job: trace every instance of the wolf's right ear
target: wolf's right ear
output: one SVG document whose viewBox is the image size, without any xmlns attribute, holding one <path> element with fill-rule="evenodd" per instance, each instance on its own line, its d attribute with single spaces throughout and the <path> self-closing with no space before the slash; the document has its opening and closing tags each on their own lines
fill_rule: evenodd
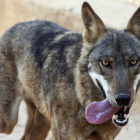
<svg viewBox="0 0 140 140">
<path fill-rule="evenodd" d="M 99 37 L 100 36 L 104 33 L 106 32 L 106 28 L 103 22 L 102 21 L 96 14 L 91 7 L 87 2 L 84 2 L 82 6 L 82 17 L 85 29 L 84 28 L 83 37 L 85 42 L 95 42 Z"/>
<path fill-rule="evenodd" d="M 135 35 L 136 35 L 137 38 L 140 39 L 140 6 L 131 18 L 128 23 L 127 27 L 125 31 L 127 31 L 133 33 Z"/>
</svg>

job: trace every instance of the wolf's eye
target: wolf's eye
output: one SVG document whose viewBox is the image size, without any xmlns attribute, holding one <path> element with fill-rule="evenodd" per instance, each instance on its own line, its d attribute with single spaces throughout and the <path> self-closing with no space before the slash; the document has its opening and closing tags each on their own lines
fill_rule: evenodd
<svg viewBox="0 0 140 140">
<path fill-rule="evenodd" d="M 139 61 L 135 59 L 131 59 L 133 60 L 130 60 L 129 64 L 130 62 L 130 66 L 133 66 L 137 64 L 138 62 Z"/>
<path fill-rule="evenodd" d="M 102 65 L 106 66 L 110 66 L 110 62 L 105 60 L 103 60 L 101 61 Z"/>
</svg>

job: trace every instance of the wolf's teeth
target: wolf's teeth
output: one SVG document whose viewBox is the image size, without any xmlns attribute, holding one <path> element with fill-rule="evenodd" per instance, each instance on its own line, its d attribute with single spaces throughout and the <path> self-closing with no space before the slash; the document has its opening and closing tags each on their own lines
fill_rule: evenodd
<svg viewBox="0 0 140 140">
<path fill-rule="evenodd" d="M 121 123 L 121 121 L 117 120 L 115 121 Z"/>
<path fill-rule="evenodd" d="M 123 123 L 127 121 L 126 118 L 124 121 L 123 119 Z"/>
<path fill-rule="evenodd" d="M 129 118 L 129 114 L 124 114 L 125 119 L 128 119 Z"/>
<path fill-rule="evenodd" d="M 118 119 L 118 115 L 113 115 L 113 119 L 116 120 Z"/>
<path fill-rule="evenodd" d="M 122 121 L 118 120 L 116 120 L 116 122 L 121 123 L 123 123 L 127 121 L 126 119 Z"/>
</svg>

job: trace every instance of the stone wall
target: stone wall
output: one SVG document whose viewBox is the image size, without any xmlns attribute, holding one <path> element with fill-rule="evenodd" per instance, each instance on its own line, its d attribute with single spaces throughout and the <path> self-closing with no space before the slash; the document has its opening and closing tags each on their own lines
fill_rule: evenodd
<svg viewBox="0 0 140 140">
<path fill-rule="evenodd" d="M 43 20 L 47 20 L 52 21 L 70 30 L 74 29 L 75 30 L 81 30 L 82 32 L 83 27 L 81 19 L 81 15 L 79 14 L 74 13 L 72 9 L 70 9 L 60 8 L 59 6 L 55 7 L 54 8 L 55 4 L 51 4 L 50 5 L 49 0 L 44 0 L 46 1 L 41 0 L 39 4 L 39 0 L 33 1 L 35 0 L 0 0 L 0 35 L 7 29 L 15 24 L 19 22 L 28 21 L 38 19 Z M 78 23 L 80 24 L 77 24 Z"/>
<path fill-rule="evenodd" d="M 81 7 L 83 3 L 85 0 L 4 0 L 0 0 L 0 35 L 6 30 L 10 27 L 19 22 L 28 21 L 38 19 L 47 20 L 52 21 L 70 30 L 76 30 L 83 31 L 83 25 L 81 17 Z M 95 11 L 107 26 L 120 29 L 125 28 L 131 16 L 135 11 L 137 7 L 133 5 L 131 5 L 127 3 L 121 2 L 118 0 L 105 0 L 107 1 L 101 0 L 86 0 L 91 6 L 92 6 Z M 140 1 L 138 0 L 132 0 L 135 1 Z"/>
</svg>

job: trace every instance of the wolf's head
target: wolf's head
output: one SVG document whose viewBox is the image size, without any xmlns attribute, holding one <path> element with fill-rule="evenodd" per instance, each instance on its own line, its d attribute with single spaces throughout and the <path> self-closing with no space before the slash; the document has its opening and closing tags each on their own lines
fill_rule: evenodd
<svg viewBox="0 0 140 140">
<path fill-rule="evenodd" d="M 82 15 L 84 26 L 83 39 L 84 37 L 84 47 L 83 51 L 88 57 L 88 71 L 91 78 L 95 84 L 102 93 L 104 97 L 109 101 L 112 106 L 121 107 L 117 113 L 113 117 L 113 121 L 116 125 L 121 126 L 127 124 L 129 116 L 129 110 L 131 106 L 134 101 L 136 94 L 138 90 L 140 77 L 140 20 L 140 8 L 136 11 L 130 20 L 125 30 L 121 30 L 107 29 L 102 21 L 96 14 L 92 9 L 89 4 L 85 2 L 82 7 Z"/>
</svg>

